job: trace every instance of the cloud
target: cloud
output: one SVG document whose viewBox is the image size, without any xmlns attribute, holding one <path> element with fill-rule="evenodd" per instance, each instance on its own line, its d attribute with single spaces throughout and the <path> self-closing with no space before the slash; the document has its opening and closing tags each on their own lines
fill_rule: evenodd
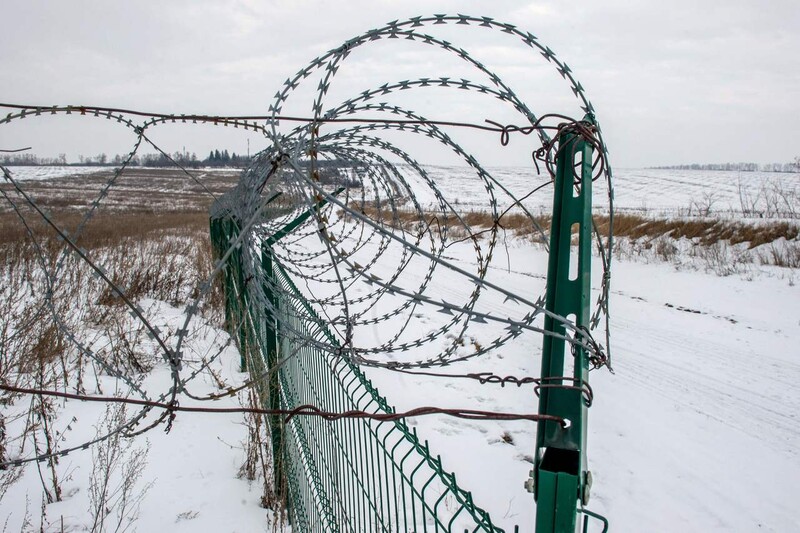
<svg viewBox="0 0 800 533">
<path fill-rule="evenodd" d="M 743 0 L 655 3 L 642 0 L 577 1 L 567 4 L 551 1 L 495 3 L 447 1 L 437 5 L 437 11 L 493 16 L 532 32 L 570 66 L 596 106 L 617 163 L 628 166 L 662 162 L 721 160 L 733 152 L 742 160 L 787 160 L 797 154 L 800 125 L 790 117 L 800 116 L 800 13 L 794 0 L 761 2 Z M 2 8 L 6 24 L 0 36 L 0 68 L 4 74 L 3 100 L 46 104 L 83 102 L 193 112 L 263 112 L 284 80 L 314 58 L 355 35 L 393 20 L 430 12 L 429 2 L 282 0 L 178 1 L 174 2 L 134 1 L 119 3 L 96 0 L 79 2 L 10 1 Z M 480 28 L 431 27 L 425 29 L 462 46 L 499 74 L 537 110 L 560 109 L 572 98 L 568 88 L 548 64 L 514 37 Z M 354 53 L 337 79 L 336 90 L 343 95 L 387 82 L 440 73 L 486 82 L 485 76 L 464 67 L 464 62 L 420 44 L 393 41 L 369 45 Z M 420 108 L 439 97 L 426 93 L 419 96 Z M 768 129 L 775 142 L 754 143 Z M 726 131 L 724 143 L 714 132 L 735 124 L 734 131 Z M 0 127 L 0 142 L 14 144 L 4 129 Z M 453 111 L 471 103 L 468 98 L 451 107 Z M 450 106 L 433 107 L 445 116 Z M 483 116 L 480 106 L 469 117 Z M 40 144 L 47 146 L 46 131 Z"/>
</svg>

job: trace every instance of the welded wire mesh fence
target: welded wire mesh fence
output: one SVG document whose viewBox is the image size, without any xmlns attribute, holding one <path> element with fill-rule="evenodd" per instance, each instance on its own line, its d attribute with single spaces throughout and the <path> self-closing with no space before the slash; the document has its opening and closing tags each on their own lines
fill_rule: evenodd
<svg viewBox="0 0 800 533">
<path fill-rule="evenodd" d="M 277 417 L 270 417 L 277 491 L 283 491 L 292 525 L 302 531 L 502 531 L 473 500 L 472 495 L 457 484 L 455 475 L 444 470 L 441 460 L 404 420 L 387 422 L 352 418 L 334 423 L 318 417 L 296 417 L 285 423 Z M 253 375 L 270 375 L 261 384 L 275 383 L 271 376 L 277 376 L 278 388 L 262 386 L 260 390 L 265 408 L 291 409 L 308 404 L 335 412 L 362 411 L 374 413 L 392 413 L 393 409 L 353 361 L 317 346 L 338 341 L 280 265 L 267 259 L 271 251 L 264 246 L 262 263 L 265 267 L 263 285 L 275 284 L 281 289 L 272 292 L 274 308 L 252 305 L 257 299 L 248 293 L 260 280 L 244 280 L 240 252 L 235 251 L 228 256 L 225 269 L 226 318 L 231 332 L 236 332 L 244 363 Z M 211 219 L 211 233 L 215 249 L 220 255 L 235 238 L 239 227 L 233 219 Z M 277 358 L 270 353 L 273 334 L 277 341 Z M 282 329 L 293 334 L 280 335 Z"/>
</svg>

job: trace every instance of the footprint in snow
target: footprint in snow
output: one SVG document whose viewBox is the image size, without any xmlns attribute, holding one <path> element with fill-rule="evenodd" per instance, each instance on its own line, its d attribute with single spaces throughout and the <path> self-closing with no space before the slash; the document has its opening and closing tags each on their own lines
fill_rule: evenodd
<svg viewBox="0 0 800 533">
<path fill-rule="evenodd" d="M 434 430 L 441 434 L 449 436 L 455 435 L 461 433 L 461 431 L 455 428 L 450 427 L 450 428 L 445 427 L 437 426 Z"/>
</svg>

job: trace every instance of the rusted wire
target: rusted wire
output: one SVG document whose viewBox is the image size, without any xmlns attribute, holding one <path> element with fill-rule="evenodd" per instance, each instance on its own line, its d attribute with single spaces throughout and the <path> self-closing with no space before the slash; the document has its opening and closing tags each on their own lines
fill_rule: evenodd
<svg viewBox="0 0 800 533">
<path fill-rule="evenodd" d="M 0 390 L 12 393 L 53 397 L 82 401 L 132 405 L 154 409 L 164 409 L 173 421 L 176 412 L 185 412 L 215 414 L 257 414 L 285 416 L 285 423 L 297 416 L 317 416 L 326 420 L 333 421 L 344 419 L 366 419 L 384 422 L 401 420 L 407 418 L 438 414 L 472 420 L 488 420 L 511 421 L 515 420 L 542 421 L 552 421 L 564 424 L 564 419 L 557 416 L 522 413 L 514 413 L 454 408 L 443 408 L 432 406 L 418 407 L 407 411 L 390 413 L 373 413 L 357 410 L 338 412 L 327 411 L 310 404 L 300 405 L 292 409 L 267 409 L 242 407 L 220 408 L 184 406 L 175 401 L 169 403 L 120 397 L 86 395 L 43 389 L 19 387 L 0 383 Z"/>
<path fill-rule="evenodd" d="M 526 136 L 536 131 L 550 130 L 559 132 L 568 126 L 579 123 L 574 118 L 559 114 L 544 114 L 534 124 L 522 126 L 512 124 L 506 125 L 487 119 L 483 122 L 491 125 L 468 122 L 441 120 L 366 118 L 346 117 L 342 118 L 308 117 L 281 115 L 210 115 L 188 114 L 170 114 L 119 108 L 96 106 L 41 106 L 22 104 L 0 103 L 0 108 L 17 109 L 23 111 L 43 112 L 63 109 L 77 112 L 84 115 L 88 113 L 114 113 L 160 120 L 165 120 L 221 123 L 225 124 L 230 123 L 236 125 L 248 120 L 276 122 L 281 121 L 316 124 L 334 123 L 404 125 L 447 126 L 474 129 L 483 131 L 500 133 L 500 144 L 507 147 L 511 133 L 520 133 Z M 563 124 L 545 125 L 544 120 L 559 119 L 567 122 Z M 547 153 L 552 152 L 557 136 L 544 147 Z M 0 150 L 0 152 L 16 152 L 32 149 L 29 147 L 21 150 Z M 591 135 L 595 147 L 600 146 L 599 142 Z M 543 159 L 534 156 L 534 163 L 538 159 Z M 584 127 L 584 134 L 589 129 Z M 576 130 L 582 130 L 579 126 Z"/>
<path fill-rule="evenodd" d="M 529 384 L 535 384 L 534 391 L 538 398 L 541 389 L 553 389 L 578 390 L 583 392 L 585 405 L 591 407 L 594 395 L 591 387 L 587 381 L 567 376 L 533 377 L 500 376 L 490 372 L 459 374 L 418 371 L 389 367 L 390 370 L 406 374 L 452 379 L 471 379 L 476 380 L 483 384 L 499 384 L 502 388 L 507 384 L 512 384 L 518 387 Z M 572 385 L 565 385 L 565 381 L 572 382 Z"/>
</svg>

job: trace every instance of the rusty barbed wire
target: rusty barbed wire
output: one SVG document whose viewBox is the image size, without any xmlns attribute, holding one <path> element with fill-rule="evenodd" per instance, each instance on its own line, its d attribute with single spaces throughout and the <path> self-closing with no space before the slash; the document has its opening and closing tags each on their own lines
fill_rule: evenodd
<svg viewBox="0 0 800 533">
<path fill-rule="evenodd" d="M 187 123 L 207 122 L 214 124 L 241 126 L 246 129 L 266 131 L 266 127 L 246 122 L 252 120 L 297 122 L 307 124 L 367 124 L 449 126 L 499 133 L 501 146 L 508 146 L 511 133 L 518 133 L 527 136 L 534 132 L 550 130 L 556 132 L 573 131 L 592 144 L 596 151 L 597 163 L 593 164 L 593 168 L 598 167 L 594 179 L 603 175 L 605 167 L 605 155 L 601 145 L 595 135 L 596 128 L 566 115 L 553 113 L 546 114 L 538 118 L 534 124 L 527 126 L 504 124 L 488 119 L 483 120 L 487 124 L 429 119 L 393 119 L 371 118 L 321 118 L 278 115 L 219 115 L 173 114 L 118 108 L 95 106 L 46 106 L 10 103 L 0 103 L 0 108 L 16 109 L 23 111 L 18 117 L 10 114 L 5 120 L 25 117 L 24 111 L 32 111 L 37 116 L 48 111 L 52 114 L 77 112 L 83 114 L 127 115 L 157 119 L 161 121 Z M 538 163 L 543 162 L 550 175 L 554 176 L 554 162 L 558 152 L 557 135 L 541 148 L 532 153 L 532 159 L 539 173 Z M 185 171 L 183 167 L 148 139 L 148 143 L 177 167 Z M 554 125 L 544 124 L 545 120 L 558 119 L 565 121 Z M 0 150 L 0 152 L 19 152 L 32 149 L 29 147 L 15 150 Z"/>
<path fill-rule="evenodd" d="M 19 387 L 0 383 L 0 390 L 10 393 L 43 397 L 49 397 L 108 404 L 121 404 L 163 410 L 167 425 L 165 431 L 169 432 L 175 419 L 175 413 L 230 414 L 254 414 L 283 416 L 285 424 L 299 416 L 314 416 L 331 422 L 349 419 L 364 419 L 382 422 L 388 422 L 430 415 L 443 415 L 463 419 L 485 421 L 517 421 L 522 420 L 534 422 L 550 421 L 565 425 L 566 421 L 561 417 L 546 415 L 453 408 L 444 408 L 429 406 L 424 406 L 400 412 L 385 413 L 354 410 L 339 412 L 331 412 L 309 404 L 300 405 L 291 409 L 269 409 L 245 407 L 217 408 L 180 405 L 178 401 L 168 403 L 113 396 L 99 396 L 71 393 L 37 388 Z M 53 454 L 46 454 L 26 459 L 9 459 L 4 461 L 0 457 L 0 468 L 23 465 L 27 462 L 40 461 L 52 456 L 64 457 L 70 452 L 62 450 Z"/>
<path fill-rule="evenodd" d="M 594 393 L 588 381 L 579 379 L 569 376 L 552 376 L 547 378 L 535 377 L 502 376 L 489 372 L 468 373 L 462 374 L 444 373 L 388 367 L 388 369 L 399 373 L 448 379 L 468 379 L 475 380 L 482 384 L 498 384 L 503 387 L 508 384 L 520 387 L 530 384 L 534 385 L 534 392 L 539 398 L 541 389 L 555 389 L 578 390 L 583 393 L 585 406 L 591 407 L 594 397 Z M 571 382 L 573 385 L 567 385 L 562 382 Z"/>
</svg>

